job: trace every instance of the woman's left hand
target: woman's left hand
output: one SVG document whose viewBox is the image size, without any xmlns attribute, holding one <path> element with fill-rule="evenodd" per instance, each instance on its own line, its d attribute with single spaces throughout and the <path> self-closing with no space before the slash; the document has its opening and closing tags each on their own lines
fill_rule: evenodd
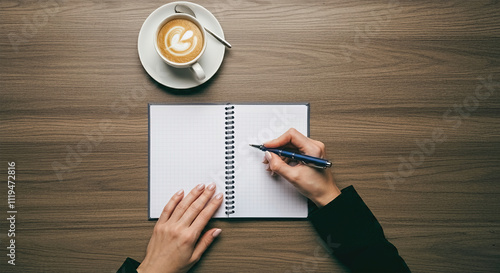
<svg viewBox="0 0 500 273">
<path fill-rule="evenodd" d="M 187 272 L 200 258 L 213 241 L 220 234 L 221 229 L 214 228 L 209 230 L 199 239 L 201 233 L 222 202 L 222 193 L 217 194 L 213 199 L 212 197 L 215 192 L 215 184 L 213 183 L 205 187 L 204 183 L 195 187 L 184 199 L 182 190 L 175 194 L 166 205 L 154 228 L 153 234 L 148 245 L 145 259 L 137 269 L 138 272 L 156 273 Z"/>
</svg>

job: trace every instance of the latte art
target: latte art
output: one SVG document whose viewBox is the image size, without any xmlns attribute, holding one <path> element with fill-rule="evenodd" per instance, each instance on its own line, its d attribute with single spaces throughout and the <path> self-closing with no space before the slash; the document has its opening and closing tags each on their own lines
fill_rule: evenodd
<svg viewBox="0 0 500 273">
<path fill-rule="evenodd" d="M 173 62 L 178 63 L 186 63 L 196 58 L 201 52 L 203 48 L 203 34 L 196 24 L 186 19 L 175 19 L 166 23 L 161 29 L 158 34 L 157 45 L 164 57 Z"/>
<path fill-rule="evenodd" d="M 190 29 L 186 31 L 183 27 L 174 27 L 167 33 L 165 37 L 165 41 L 166 49 L 172 54 L 178 56 L 184 56 L 190 53 L 196 47 L 197 43 L 197 37 L 193 37 L 193 33 Z"/>
</svg>

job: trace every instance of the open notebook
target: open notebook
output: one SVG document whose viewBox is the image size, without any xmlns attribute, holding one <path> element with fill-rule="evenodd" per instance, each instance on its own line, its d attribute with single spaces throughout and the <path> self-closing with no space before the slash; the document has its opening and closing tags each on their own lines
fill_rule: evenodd
<svg viewBox="0 0 500 273">
<path fill-rule="evenodd" d="M 182 188 L 187 193 L 199 183 L 216 183 L 218 192 L 224 192 L 224 201 L 214 217 L 219 218 L 247 217 L 266 218 L 306 218 L 308 211 L 307 200 L 289 182 L 278 176 L 272 177 L 263 164 L 264 153 L 248 144 L 259 144 L 278 137 L 292 126 L 305 135 L 309 136 L 309 104 L 297 104 L 149 104 L 149 218 L 154 219 L 160 216 L 163 208 L 173 194 Z"/>
</svg>

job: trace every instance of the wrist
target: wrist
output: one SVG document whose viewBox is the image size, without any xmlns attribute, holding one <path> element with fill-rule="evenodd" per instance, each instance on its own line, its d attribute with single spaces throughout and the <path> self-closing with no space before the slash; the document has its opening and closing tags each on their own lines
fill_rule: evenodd
<svg viewBox="0 0 500 273">
<path fill-rule="evenodd" d="M 139 267 L 135 270 L 139 273 L 158 273 L 156 272 L 167 273 L 185 272 L 188 270 L 185 270 L 175 269 L 164 264 L 152 263 L 151 264 L 146 262 L 146 259 L 145 261 L 139 265 Z"/>
<path fill-rule="evenodd" d="M 140 266 L 139 264 L 139 267 L 135 270 L 139 273 L 151 272 L 151 270 L 148 270 L 147 266 L 145 266 L 144 261 L 143 264 L 142 262 Z"/>
<path fill-rule="evenodd" d="M 171 272 L 169 271 L 165 271 L 165 269 L 161 270 L 162 269 L 155 268 L 144 266 L 140 266 L 135 270 L 139 273 L 148 273 L 165 272 Z"/>
<path fill-rule="evenodd" d="M 161 272 L 152 264 L 151 264 L 145 259 L 139 266 L 136 270 L 138 273 Z"/>
<path fill-rule="evenodd" d="M 316 200 L 312 200 L 316 205 L 319 208 L 326 206 L 328 204 L 336 198 L 341 194 L 341 192 L 336 186 L 335 188 L 323 195 L 317 198 L 314 199 Z"/>
</svg>

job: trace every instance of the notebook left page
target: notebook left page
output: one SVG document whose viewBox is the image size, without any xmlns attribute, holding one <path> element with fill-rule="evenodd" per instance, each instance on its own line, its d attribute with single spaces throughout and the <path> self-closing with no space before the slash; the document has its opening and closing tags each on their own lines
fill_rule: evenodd
<svg viewBox="0 0 500 273">
<path fill-rule="evenodd" d="M 224 136 L 225 132 L 224 128 L 225 114 L 224 105 L 161 105 L 151 104 L 149 110 L 149 218 L 158 218 L 169 199 L 180 189 L 184 189 L 186 195 L 199 183 L 208 184 L 215 181 L 217 187 L 217 192 L 224 192 L 225 151 Z M 226 217 L 223 204 L 213 217 Z"/>
</svg>

